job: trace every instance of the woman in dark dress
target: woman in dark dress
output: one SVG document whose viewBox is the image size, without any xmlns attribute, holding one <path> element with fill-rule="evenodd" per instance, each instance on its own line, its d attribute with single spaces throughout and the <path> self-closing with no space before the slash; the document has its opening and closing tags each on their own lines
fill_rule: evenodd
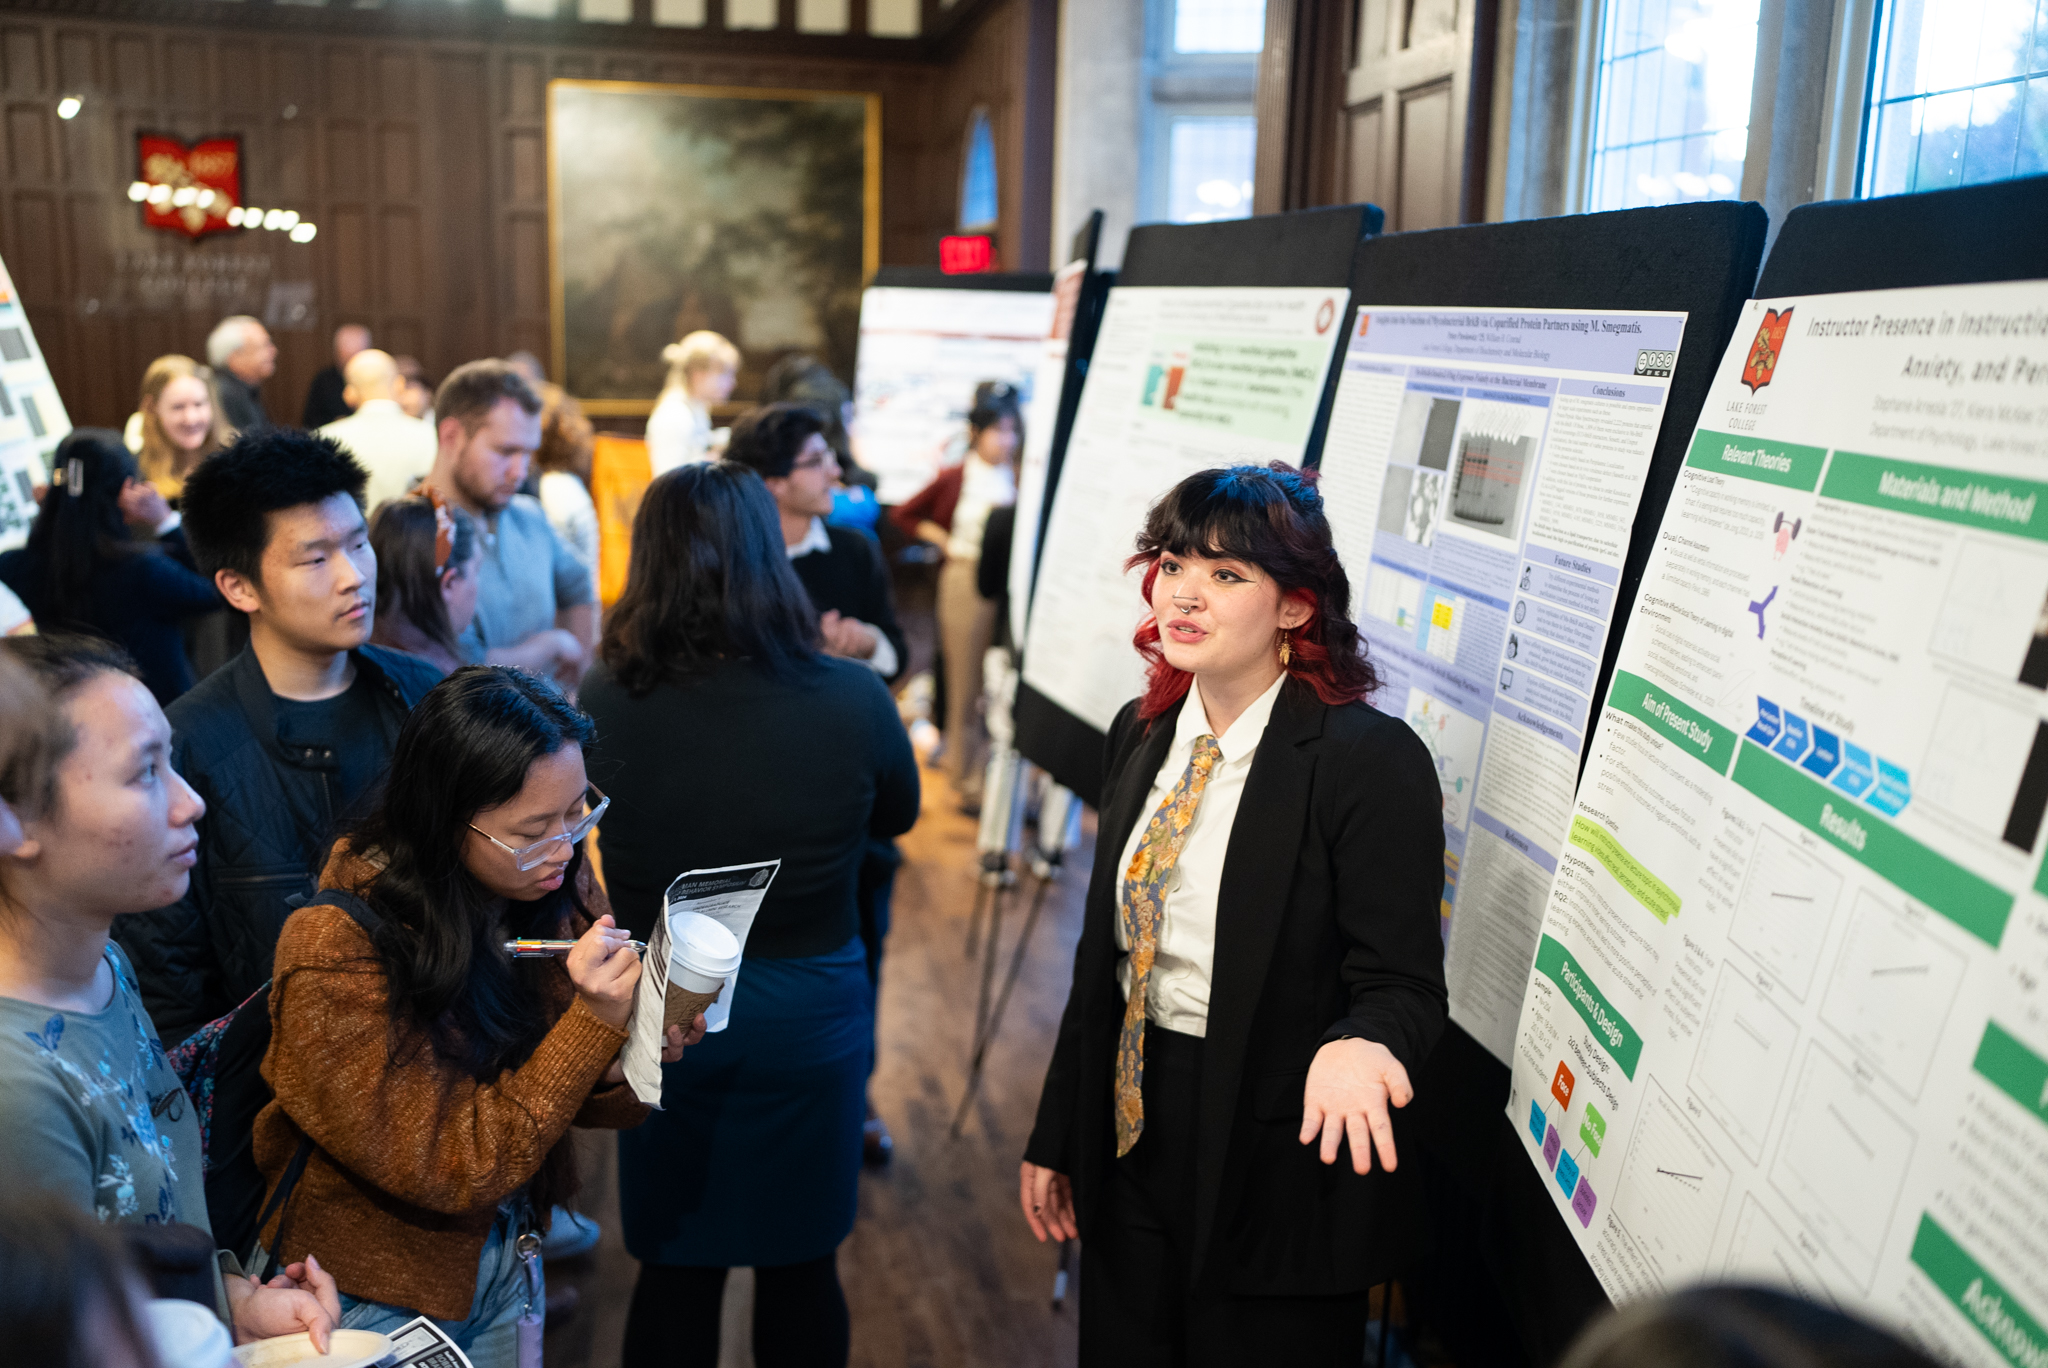
<svg viewBox="0 0 2048 1368">
<path fill-rule="evenodd" d="M 780 858 L 781 866 L 748 935 L 728 1023 L 664 1071 L 662 1110 L 620 1140 L 625 1243 L 643 1266 L 627 1324 L 625 1365 L 716 1365 L 720 1298 L 729 1267 L 752 1267 L 756 1274 L 753 1351 L 760 1368 L 830 1368 L 847 1360 L 850 1324 L 833 1257 L 855 1221 L 873 1000 L 857 918 L 857 880 L 868 841 L 904 833 L 918 815 L 920 778 L 892 699 L 866 664 L 821 654 L 815 613 L 789 565 L 773 497 L 750 469 L 721 461 L 672 469 L 650 485 L 635 521 L 629 577 L 579 699 L 599 726 L 590 775 L 613 800 L 601 831 L 601 856 L 615 912 L 636 937 L 647 938 L 669 883 L 684 871 Z"/>
<path fill-rule="evenodd" d="M 135 539 L 124 511 L 124 497 L 155 524 L 169 514 L 162 499 L 141 482 L 135 460 L 112 430 L 77 429 L 63 440 L 54 456 L 54 476 L 24 548 L 0 555 L 0 579 L 26 604 L 41 632 L 85 632 L 109 639 L 122 646 L 141 668 L 144 682 L 161 705 L 169 704 L 196 682 L 180 631 L 180 622 L 226 607 L 210 581 L 166 552 L 182 541 L 182 532 L 172 531 L 166 541 Z"/>
<path fill-rule="evenodd" d="M 1348 614 L 1351 592 L 1311 477 L 1276 462 L 1191 475 L 1153 507 L 1133 557 L 1149 608 L 1135 642 L 1150 666 L 1148 691 L 1121 711 L 1111 728 L 1094 869 L 1071 989 L 1021 1173 L 1022 1211 L 1039 1238 L 1083 1239 L 1080 1363 L 1121 1367 L 1259 1363 L 1356 1368 L 1363 1354 L 1367 1292 L 1416 1254 L 1425 1232 L 1412 1167 L 1399 1169 L 1395 1117 L 1447 1016 L 1439 922 L 1444 850 L 1439 782 L 1423 744 L 1405 724 L 1362 701 L 1378 683 Z"/>
</svg>

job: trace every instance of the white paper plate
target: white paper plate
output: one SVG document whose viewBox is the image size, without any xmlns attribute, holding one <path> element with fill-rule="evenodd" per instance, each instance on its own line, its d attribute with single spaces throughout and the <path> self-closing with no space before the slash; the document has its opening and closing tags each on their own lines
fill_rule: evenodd
<svg viewBox="0 0 2048 1368">
<path fill-rule="evenodd" d="M 310 1336 L 304 1333 L 267 1339 L 238 1347 L 233 1352 L 242 1368 L 352 1368 L 367 1368 L 392 1352 L 392 1341 L 388 1336 L 364 1330 L 337 1329 L 331 1333 L 329 1353 L 323 1356 L 314 1350 Z"/>
</svg>

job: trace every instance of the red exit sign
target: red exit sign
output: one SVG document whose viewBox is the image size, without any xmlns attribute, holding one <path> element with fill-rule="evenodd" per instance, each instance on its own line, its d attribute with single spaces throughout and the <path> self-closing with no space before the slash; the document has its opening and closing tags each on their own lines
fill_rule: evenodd
<svg viewBox="0 0 2048 1368">
<path fill-rule="evenodd" d="M 940 262 L 942 271 L 949 273 L 976 273 L 996 270 L 996 256 L 991 238 L 984 235 L 942 237 L 940 245 Z"/>
</svg>

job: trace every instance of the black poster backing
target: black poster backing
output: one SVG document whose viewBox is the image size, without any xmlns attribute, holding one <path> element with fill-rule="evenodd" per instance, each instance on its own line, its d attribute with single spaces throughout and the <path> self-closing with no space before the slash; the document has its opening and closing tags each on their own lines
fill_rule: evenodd
<svg viewBox="0 0 2048 1368">
<path fill-rule="evenodd" d="M 1712 378 L 1748 297 L 1764 244 L 1767 217 L 1757 204 L 1716 202 L 1389 235 L 1360 245 L 1351 284 L 1354 302 L 1363 305 L 1685 311 L 1688 317 L 1663 422 L 1631 535 L 1595 696 L 1603 698 L 1626 620 Z M 1461 1363 L 1548 1363 L 1607 1300 L 1505 1117 L 1510 1072 L 1473 1038 L 1453 1024 L 1415 1081 L 1417 1096 L 1402 1119 L 1404 1150 L 1424 1166 L 1437 1226 L 1436 1253 L 1408 1282 L 1413 1305 Z"/>
<path fill-rule="evenodd" d="M 1379 231 L 1383 212 L 1371 205 L 1354 205 L 1211 223 L 1141 225 L 1131 231 L 1116 286 L 1270 287 L 1275 288 L 1334 286 L 1345 282 L 1359 239 Z M 1098 803 L 1102 778 L 1103 734 L 1027 684 L 1020 684 L 1014 710 L 1018 750 L 1093 807 Z M 1318 451 L 1326 424 L 1337 366 L 1331 366 L 1307 451 Z M 1134 598 L 1131 617 L 1134 630 L 1141 610 Z M 1051 511 L 1053 489 L 1048 487 L 1046 508 Z"/>
</svg>

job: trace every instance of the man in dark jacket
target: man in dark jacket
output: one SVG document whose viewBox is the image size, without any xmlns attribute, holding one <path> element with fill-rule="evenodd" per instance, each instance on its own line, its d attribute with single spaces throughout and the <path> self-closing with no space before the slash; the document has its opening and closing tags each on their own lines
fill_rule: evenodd
<svg viewBox="0 0 2048 1368">
<path fill-rule="evenodd" d="M 338 827 L 372 797 L 408 710 L 439 679 L 439 671 L 414 656 L 366 644 L 373 624 L 377 569 L 361 507 L 367 472 L 328 438 L 271 427 L 245 436 L 195 469 L 183 492 L 184 529 L 195 561 L 250 625 L 247 649 L 170 706 L 173 766 L 208 803 L 189 891 L 178 904 L 118 921 L 115 934 L 136 968 L 146 1005 L 167 1045 L 233 1008 L 269 979 L 277 936 L 298 895 L 308 894 Z"/>
</svg>

